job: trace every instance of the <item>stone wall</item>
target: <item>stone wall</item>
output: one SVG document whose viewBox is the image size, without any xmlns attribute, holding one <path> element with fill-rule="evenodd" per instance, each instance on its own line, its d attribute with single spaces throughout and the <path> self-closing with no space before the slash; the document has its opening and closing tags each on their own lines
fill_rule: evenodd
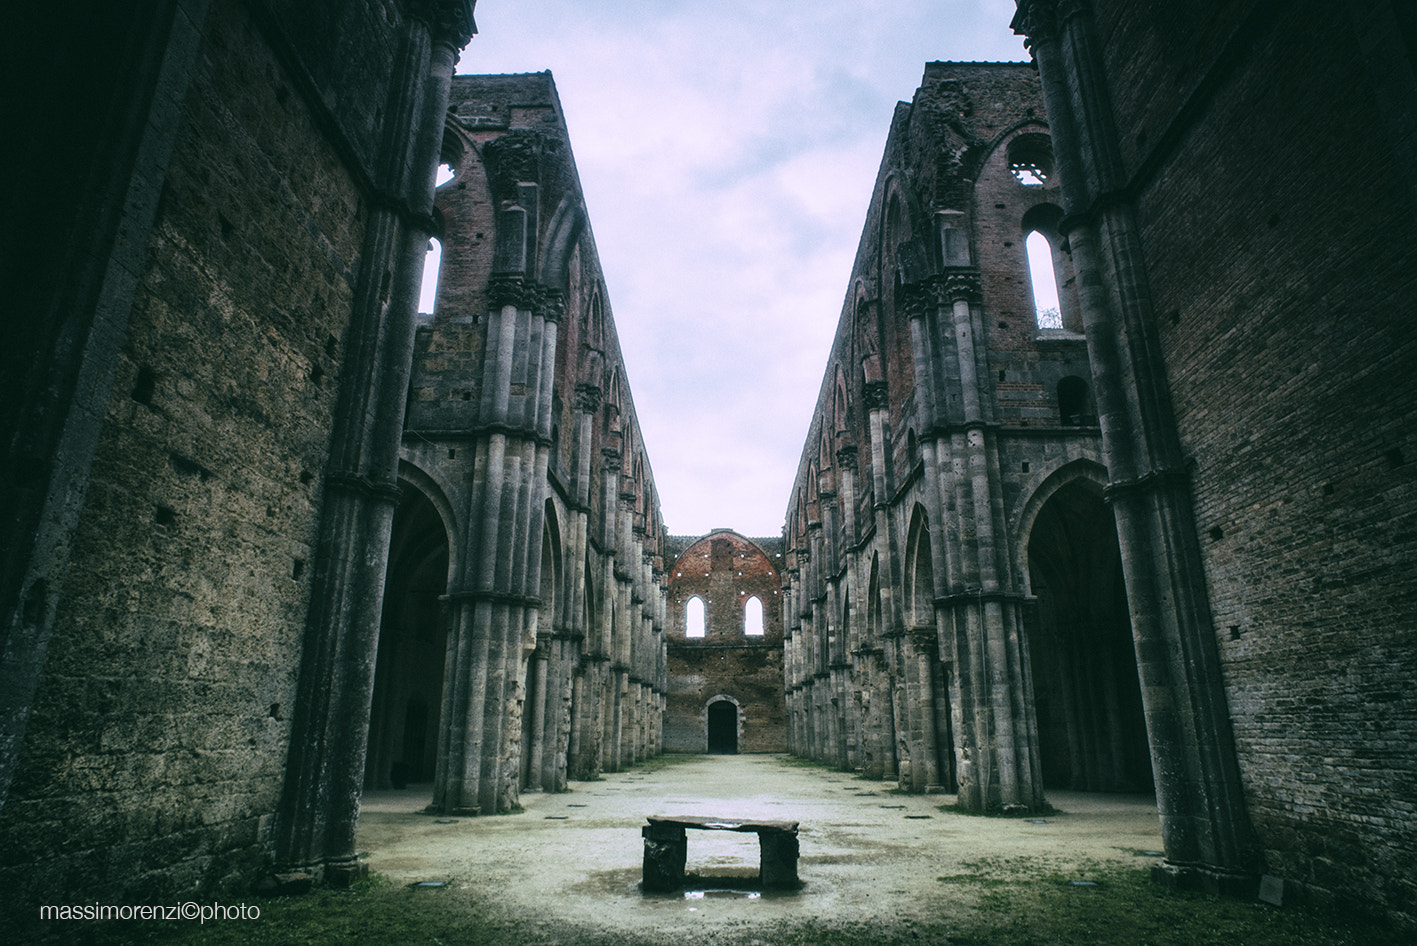
<svg viewBox="0 0 1417 946">
<path fill-rule="evenodd" d="M 1043 790 L 1025 623 L 1050 602 L 1103 599 L 1096 574 L 1054 573 L 1048 597 L 1033 598 L 1028 546 L 1038 514 L 1069 484 L 1097 484 L 1100 448 L 1069 255 L 1056 227 L 1060 200 L 1036 78 L 1023 64 L 930 63 L 912 102 L 897 107 L 786 518 L 785 662 L 791 751 L 920 791 L 956 791 L 970 807 L 1040 806 Z M 1050 239 L 1063 318 L 1060 328 L 1038 321 L 1024 237 L 1036 229 Z M 1055 758 L 1081 760 L 1075 721 L 1046 728 Z M 1107 537 L 1110 521 L 1098 501 L 1086 506 L 1084 533 Z M 1087 705 L 1102 691 L 1070 678 L 1057 680 L 1053 692 L 1081 692 Z M 1055 558 L 1109 554 L 1106 542 L 1054 553 Z M 1083 392 L 1064 411 L 1058 391 L 1067 378 Z M 1026 630 L 1067 626 L 1051 610 Z M 1079 782 L 1113 778 L 1111 769 L 1075 775 Z M 1034 162 L 1032 176 L 1014 173 L 1025 157 Z"/>
<path fill-rule="evenodd" d="M 1158 327 L 1184 452 L 1194 469 L 1195 511 L 1249 806 L 1270 872 L 1330 898 L 1361 890 L 1364 899 L 1410 915 L 1417 913 L 1417 884 L 1407 855 L 1417 844 L 1417 786 L 1412 777 L 1410 748 L 1417 739 L 1411 689 L 1417 589 L 1407 574 L 1417 552 L 1417 330 L 1410 315 L 1417 288 L 1417 189 L 1410 174 L 1392 175 L 1413 128 L 1412 45 L 1405 47 L 1409 95 L 1400 104 L 1386 96 L 1379 75 L 1404 59 L 1395 33 L 1378 38 L 1385 4 L 1302 4 L 1280 8 L 1246 4 L 1191 15 L 1123 16 L 1118 4 L 1098 4 L 1099 29 L 1120 31 L 1105 53 L 1122 142 L 1156 144 L 1125 155 L 1141 182 L 1138 205 Z M 1175 88 L 1190 95 L 1189 113 L 1174 99 L 1138 103 L 1134 89 Z"/>
<path fill-rule="evenodd" d="M 522 791 L 562 791 L 570 778 L 589 778 L 655 755 L 660 749 L 665 680 L 663 527 L 653 475 L 626 379 L 612 312 L 576 172 L 566 125 L 551 74 L 454 77 L 442 156 L 454 173 L 438 190 L 435 208 L 443 247 L 436 304 L 417 327 L 402 452 L 405 500 L 400 515 L 429 502 L 445 511 L 419 538 L 429 551 L 449 546 L 448 573 L 435 582 L 447 599 L 446 627 L 418 630 L 447 644 L 448 664 L 421 658 L 422 674 L 443 680 L 441 708 L 432 709 L 440 750 L 432 778 L 433 803 L 447 811 L 508 810 Z M 383 745 L 369 783 L 382 785 L 403 747 L 405 701 L 394 698 L 375 720 Z M 404 632 L 381 643 L 381 665 L 392 682 L 417 646 Z"/>
<path fill-rule="evenodd" d="M 6 596 L 6 700 L 21 699 L 19 739 L 6 745 L 2 880 L 8 906 L 81 899 L 138 902 L 246 887 L 274 858 L 274 829 L 286 772 L 314 579 L 329 562 L 318 536 L 333 460 L 331 439 L 352 393 L 377 387 L 382 376 L 346 377 L 362 339 L 351 337 L 362 286 L 399 267 L 371 237 L 371 209 L 392 172 L 398 183 L 410 172 L 385 136 L 403 71 L 428 67 L 398 54 L 411 23 L 396 4 L 233 2 L 167 4 L 107 25 L 123 66 L 86 112 L 81 98 L 47 104 L 111 137 L 113 189 L 90 208 L 96 217 L 119 211 L 122 225 L 96 250 L 82 227 L 45 249 L 57 265 L 101 270 L 89 298 L 49 297 L 54 337 L 27 339 L 30 376 L 6 372 L 7 428 L 59 428 L 45 475 L 58 513 L 7 552 L 7 587 L 15 561 L 28 587 L 20 609 Z M 44 388 L 41 371 L 71 380 Z M 42 390 L 61 391 L 59 401 L 41 405 Z M 36 668 L 26 683 L 14 675 L 25 666 Z M 67 22 L 27 26 L 69 31 Z M 77 75 L 95 79 L 86 61 Z"/>
<path fill-rule="evenodd" d="M 1188 788 L 1213 810 L 1241 810 L 1223 830 L 1243 840 L 1234 862 L 1274 877 L 1273 896 L 1362 904 L 1410 925 L 1417 914 L 1417 885 L 1407 852 L 1413 849 L 1412 719 L 1414 501 L 1412 429 L 1417 411 L 1417 332 L 1409 315 L 1417 285 L 1414 233 L 1417 186 L 1404 169 L 1417 131 L 1416 21 L 1405 3 L 1210 3 L 1162 9 L 1101 0 L 1085 7 L 1021 2 L 1017 26 L 1030 37 L 1055 119 L 1082 143 L 1067 179 L 1074 248 L 1097 239 L 1100 297 L 1090 341 L 1123 342 L 1112 354 L 1094 344 L 1094 364 L 1126 382 L 1120 390 L 1136 414 L 1103 432 L 1119 510 L 1130 498 L 1124 483 L 1145 472 L 1161 505 L 1175 505 L 1171 522 L 1147 514 L 1138 535 L 1176 550 L 1194 542 L 1198 574 L 1173 556 L 1168 591 L 1194 596 L 1193 666 L 1204 666 L 1213 650 L 1219 700 L 1192 694 L 1191 710 L 1224 717 L 1205 753 L 1220 759 L 1233 733 L 1237 789 Z M 1163 612 L 1164 601 L 1130 587 L 1134 622 Z"/>
</svg>

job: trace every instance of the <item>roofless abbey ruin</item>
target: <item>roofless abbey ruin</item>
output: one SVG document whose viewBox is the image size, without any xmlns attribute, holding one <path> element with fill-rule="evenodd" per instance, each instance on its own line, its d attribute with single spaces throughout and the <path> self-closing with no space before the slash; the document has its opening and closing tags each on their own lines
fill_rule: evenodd
<svg viewBox="0 0 1417 946">
<path fill-rule="evenodd" d="M 787 751 L 914 792 L 952 794 L 972 810 L 1040 810 L 1051 790 L 1156 792 L 1165 843 L 1158 878 L 1251 896 L 1264 875 L 1297 899 L 1354 902 L 1410 927 L 1417 915 L 1414 648 L 1417 474 L 1417 18 L 1398 2 L 1205 2 L 1174 9 L 1104 0 L 1019 0 L 1015 23 L 1031 63 L 928 63 L 913 98 L 881 118 L 885 150 L 840 312 L 820 391 L 779 536 L 675 535 L 660 506 L 563 117 L 551 75 L 453 76 L 458 52 L 475 32 L 471 0 L 175 0 L 16 21 L 18 175 L 4 196 L 3 507 L 0 872 L 11 903 L 190 896 L 248 889 L 263 873 L 300 870 L 332 885 L 357 877 L 356 818 L 363 789 L 424 782 L 437 811 L 485 815 L 663 752 Z M 443 247 L 436 309 L 420 315 L 417 290 L 430 238 Z"/>
</svg>

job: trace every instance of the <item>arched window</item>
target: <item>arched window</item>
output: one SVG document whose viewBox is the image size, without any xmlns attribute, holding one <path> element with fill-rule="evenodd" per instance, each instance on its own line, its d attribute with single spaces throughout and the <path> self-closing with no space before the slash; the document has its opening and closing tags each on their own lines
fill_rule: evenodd
<svg viewBox="0 0 1417 946">
<path fill-rule="evenodd" d="M 419 314 L 430 315 L 434 312 L 441 260 L 442 247 L 440 241 L 435 238 L 430 238 L 424 264 L 421 289 L 418 310 Z"/>
<path fill-rule="evenodd" d="M 685 633 L 687 638 L 703 638 L 705 634 L 705 606 L 703 600 L 698 595 L 690 598 L 686 605 L 686 628 Z"/>
<path fill-rule="evenodd" d="M 764 636 L 763 610 L 761 601 L 758 597 L 752 596 L 747 599 L 744 608 L 744 632 L 746 636 Z"/>
<path fill-rule="evenodd" d="M 1052 247 L 1048 239 L 1038 229 L 1027 234 L 1026 247 L 1038 329 L 1063 329 L 1063 323 L 1059 301 L 1057 283 L 1053 263 Z"/>
<path fill-rule="evenodd" d="M 1029 187 L 1041 187 L 1047 184 L 1053 173 L 1053 163 L 1050 140 L 1046 134 L 1029 133 L 1017 136 L 1010 143 L 1008 149 L 1009 169 L 1019 183 Z"/>
</svg>

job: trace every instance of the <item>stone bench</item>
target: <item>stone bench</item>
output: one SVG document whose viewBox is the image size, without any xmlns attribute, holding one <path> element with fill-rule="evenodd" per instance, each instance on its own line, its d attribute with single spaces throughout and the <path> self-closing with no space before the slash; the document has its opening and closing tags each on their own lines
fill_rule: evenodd
<svg viewBox="0 0 1417 946">
<path fill-rule="evenodd" d="M 643 889 L 647 891 L 671 891 L 683 888 L 687 850 L 687 829 L 750 832 L 758 834 L 760 849 L 760 883 L 764 889 L 797 889 L 800 885 L 797 874 L 798 846 L 798 821 L 749 821 L 697 816 L 684 816 L 673 818 L 651 816 L 642 831 L 644 840 Z"/>
</svg>

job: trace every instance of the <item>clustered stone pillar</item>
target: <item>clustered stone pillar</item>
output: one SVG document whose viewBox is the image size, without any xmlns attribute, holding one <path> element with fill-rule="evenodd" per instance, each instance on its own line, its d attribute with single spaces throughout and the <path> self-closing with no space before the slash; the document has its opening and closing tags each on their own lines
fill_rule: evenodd
<svg viewBox="0 0 1417 946">
<path fill-rule="evenodd" d="M 535 282 L 538 254 L 539 173 L 545 142 L 535 134 L 506 135 L 483 147 L 497 211 L 493 277 L 489 283 L 478 422 L 474 435 L 474 476 L 468 496 L 461 573 L 453 577 L 448 596 L 452 614 L 448 645 L 433 805 L 444 812 L 499 812 L 516 807 L 523 777 L 523 713 L 544 713 L 540 695 L 527 705 L 529 682 L 543 695 L 552 679 L 550 653 L 555 641 L 555 602 L 541 600 L 545 509 L 558 329 L 565 307 L 564 295 Z M 531 751 L 545 747 L 545 730 L 538 732 L 533 718 Z M 544 619 L 548 640 L 536 638 Z M 532 659 L 539 645 L 544 659 Z"/>
<path fill-rule="evenodd" d="M 981 396 L 980 377 L 985 370 L 984 325 L 977 271 L 960 269 L 937 281 L 937 320 L 952 339 L 955 362 L 945 376 L 958 379 L 962 417 L 938 419 L 927 460 L 928 491 L 954 512 L 943 535 L 943 569 L 936 572 L 941 618 L 940 655 L 956 669 L 950 698 L 959 722 L 954 728 L 959 804 L 974 810 L 1011 809 L 1035 810 L 1044 804 L 1027 650 L 1024 643 L 1021 597 L 1017 594 L 1004 542 L 1005 530 L 992 401 Z"/>
<path fill-rule="evenodd" d="M 1026 36 L 1039 70 L 1066 211 L 1061 227 L 1071 247 L 1092 370 L 1110 484 L 1106 490 L 1116 520 L 1166 853 L 1165 875 L 1214 889 L 1250 887 L 1258 871 L 1258 852 L 1244 803 L 1194 519 L 1190 485 L 1171 408 L 1154 311 L 1139 245 L 1140 237 L 1088 4 L 1079 0 L 1021 0 L 1013 29 Z"/>
<path fill-rule="evenodd" d="M 581 659 L 574 676 L 572 703 L 575 713 L 570 734 L 569 761 L 574 768 L 570 776 L 580 779 L 595 778 L 601 771 L 601 729 L 599 722 L 606 682 L 604 671 L 607 659 L 604 631 L 593 601 L 590 577 L 590 494 L 593 472 L 592 455 L 595 419 L 602 397 L 600 383 L 601 360 L 598 354 L 586 355 L 584 379 L 578 383 L 575 393 L 575 506 L 572 516 L 573 531 L 571 568 L 574 590 L 571 605 L 572 633 L 581 641 Z"/>
<path fill-rule="evenodd" d="M 397 490 L 398 455 L 425 248 L 433 230 L 432 207 L 435 172 L 456 51 L 470 39 L 471 17 L 431 23 L 414 16 L 403 23 L 397 70 L 386 106 L 382 143 L 360 261 L 330 451 L 286 778 L 276 832 L 276 856 L 282 867 L 311 870 L 333 883 L 346 882 L 361 873 L 355 852 L 355 834 L 364 766 L 385 569 Z M 431 3 L 425 13 L 436 16 L 446 11 Z"/>
<path fill-rule="evenodd" d="M 920 792 L 940 792 L 957 783 L 961 804 L 976 810 L 1037 810 L 1044 805 L 1024 622 L 1024 602 L 1009 554 L 994 405 L 986 389 L 985 328 L 977 269 L 958 265 L 897 288 L 896 298 L 910 316 L 910 346 L 915 369 L 914 407 L 921 434 L 919 464 L 923 513 L 892 500 L 900 486 L 891 455 L 892 397 L 875 345 L 864 343 L 862 399 L 869 442 L 868 486 L 871 514 L 863 534 L 858 531 L 857 450 L 839 430 L 833 479 L 823 475 L 816 491 L 797 486 L 801 502 L 796 513 L 784 601 L 791 629 L 785 652 L 791 751 Z M 867 325 L 872 303 L 861 302 L 857 316 Z"/>
</svg>

